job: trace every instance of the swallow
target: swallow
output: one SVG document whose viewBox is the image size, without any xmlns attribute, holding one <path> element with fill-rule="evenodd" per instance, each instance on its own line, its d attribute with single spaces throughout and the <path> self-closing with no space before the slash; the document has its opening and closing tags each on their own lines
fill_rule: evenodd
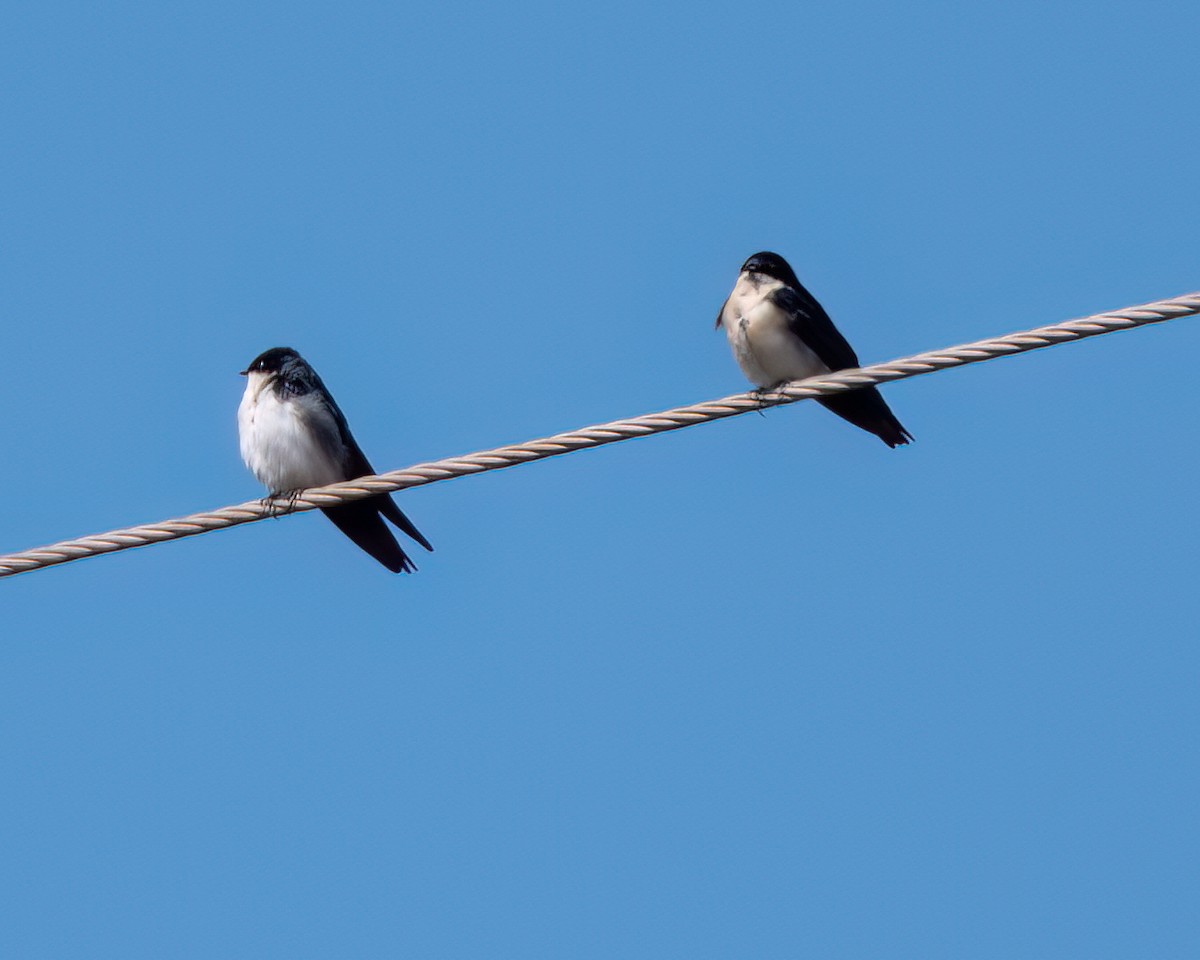
<svg viewBox="0 0 1200 960">
<path fill-rule="evenodd" d="M 716 326 L 724 328 L 734 356 L 745 376 L 763 392 L 786 382 L 860 366 L 857 355 L 815 298 L 801 285 L 790 265 L 779 254 L 761 251 L 748 258 L 742 266 L 736 284 L 717 316 Z M 891 448 L 908 443 L 913 439 L 889 408 L 876 387 L 869 386 L 842 393 L 814 398 L 822 405 L 849 422 L 878 437 Z"/>
<path fill-rule="evenodd" d="M 342 411 L 313 368 L 292 348 L 277 347 L 260 354 L 241 374 L 249 378 L 238 411 L 240 451 L 245 464 L 274 497 L 291 494 L 303 489 L 345 481 L 376 473 L 353 437 Z M 428 551 L 433 547 L 398 507 L 390 494 L 385 493 L 321 509 L 353 542 L 394 573 L 416 571 L 416 567 L 384 522 L 384 517 Z"/>
</svg>

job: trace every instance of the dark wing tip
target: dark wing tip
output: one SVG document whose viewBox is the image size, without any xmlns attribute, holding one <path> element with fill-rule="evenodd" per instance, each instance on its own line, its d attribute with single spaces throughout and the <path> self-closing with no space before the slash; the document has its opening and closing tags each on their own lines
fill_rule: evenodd
<svg viewBox="0 0 1200 960">
<path fill-rule="evenodd" d="M 910 443 L 913 438 L 891 411 L 876 387 L 868 386 L 847 391 L 843 393 L 817 397 L 817 402 L 852 424 L 876 436 L 891 448 Z"/>
<path fill-rule="evenodd" d="M 433 547 L 401 510 L 389 494 L 381 494 L 369 500 L 392 524 L 428 551 L 433 553 Z"/>
<path fill-rule="evenodd" d="M 417 568 L 396 541 L 371 500 L 360 500 L 321 509 L 337 527 L 357 545 L 392 573 L 415 572 Z"/>
<path fill-rule="evenodd" d="M 890 428 L 886 431 L 882 431 L 878 434 L 883 441 L 892 449 L 902 445 L 907 445 L 914 442 L 914 437 L 901 425 L 897 423 L 894 428 Z"/>
</svg>

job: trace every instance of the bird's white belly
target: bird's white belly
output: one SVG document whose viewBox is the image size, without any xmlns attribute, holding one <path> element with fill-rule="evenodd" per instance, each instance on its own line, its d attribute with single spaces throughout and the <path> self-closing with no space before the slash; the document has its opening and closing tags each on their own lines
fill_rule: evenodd
<svg viewBox="0 0 1200 960">
<path fill-rule="evenodd" d="M 254 384 L 248 384 L 238 412 L 240 450 L 242 458 L 255 477 L 272 492 L 289 491 L 339 482 L 345 479 L 339 457 L 335 457 L 321 445 L 310 426 L 306 424 L 294 403 L 282 403 L 270 387 L 254 392 Z"/>
<path fill-rule="evenodd" d="M 724 321 L 728 338 L 740 368 L 750 381 L 760 387 L 774 386 L 782 381 L 802 379 L 828 372 L 828 368 L 806 344 L 791 331 L 785 315 L 770 302 L 761 302 L 745 315 L 737 315 Z"/>
</svg>

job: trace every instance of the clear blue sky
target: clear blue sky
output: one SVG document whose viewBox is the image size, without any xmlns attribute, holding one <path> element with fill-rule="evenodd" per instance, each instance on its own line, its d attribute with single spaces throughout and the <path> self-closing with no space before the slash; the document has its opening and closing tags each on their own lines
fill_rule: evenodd
<svg viewBox="0 0 1200 960">
<path fill-rule="evenodd" d="M 1195 387 L 1200 321 L 1188 320 L 890 386 L 886 396 L 918 442 L 894 452 L 811 403 L 410 492 L 400 502 L 437 547 L 414 577 L 391 577 L 316 514 L 288 518 L 26 575 L 0 583 L 0 955 L 25 958 L 1186 957 L 1200 953 L 1200 736 Z M 0 377 L 4 552 L 260 496 L 238 457 L 235 418 L 245 363 L 267 346 L 294 345 L 319 369 L 377 467 L 388 469 L 734 392 L 745 384 L 712 320 L 748 253 L 783 252 L 868 363 L 1200 288 L 1196 3 L 502 5 L 49 3 L 10 5 L 0 35 Z"/>
</svg>

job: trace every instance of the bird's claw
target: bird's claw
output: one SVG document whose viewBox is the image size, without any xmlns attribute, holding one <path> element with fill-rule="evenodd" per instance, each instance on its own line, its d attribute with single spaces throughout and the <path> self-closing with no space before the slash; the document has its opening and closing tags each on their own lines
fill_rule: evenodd
<svg viewBox="0 0 1200 960">
<path fill-rule="evenodd" d="M 779 389 L 786 381 L 782 381 L 779 383 L 765 387 L 759 387 L 752 391 L 752 395 L 755 401 L 758 405 L 757 411 L 760 415 L 764 415 L 763 411 L 768 407 L 776 405 L 777 402 L 785 396 Z"/>
<path fill-rule="evenodd" d="M 284 491 L 273 491 L 263 498 L 260 502 L 270 518 L 277 518 L 285 513 L 290 512 L 302 492 L 301 488 Z"/>
</svg>

